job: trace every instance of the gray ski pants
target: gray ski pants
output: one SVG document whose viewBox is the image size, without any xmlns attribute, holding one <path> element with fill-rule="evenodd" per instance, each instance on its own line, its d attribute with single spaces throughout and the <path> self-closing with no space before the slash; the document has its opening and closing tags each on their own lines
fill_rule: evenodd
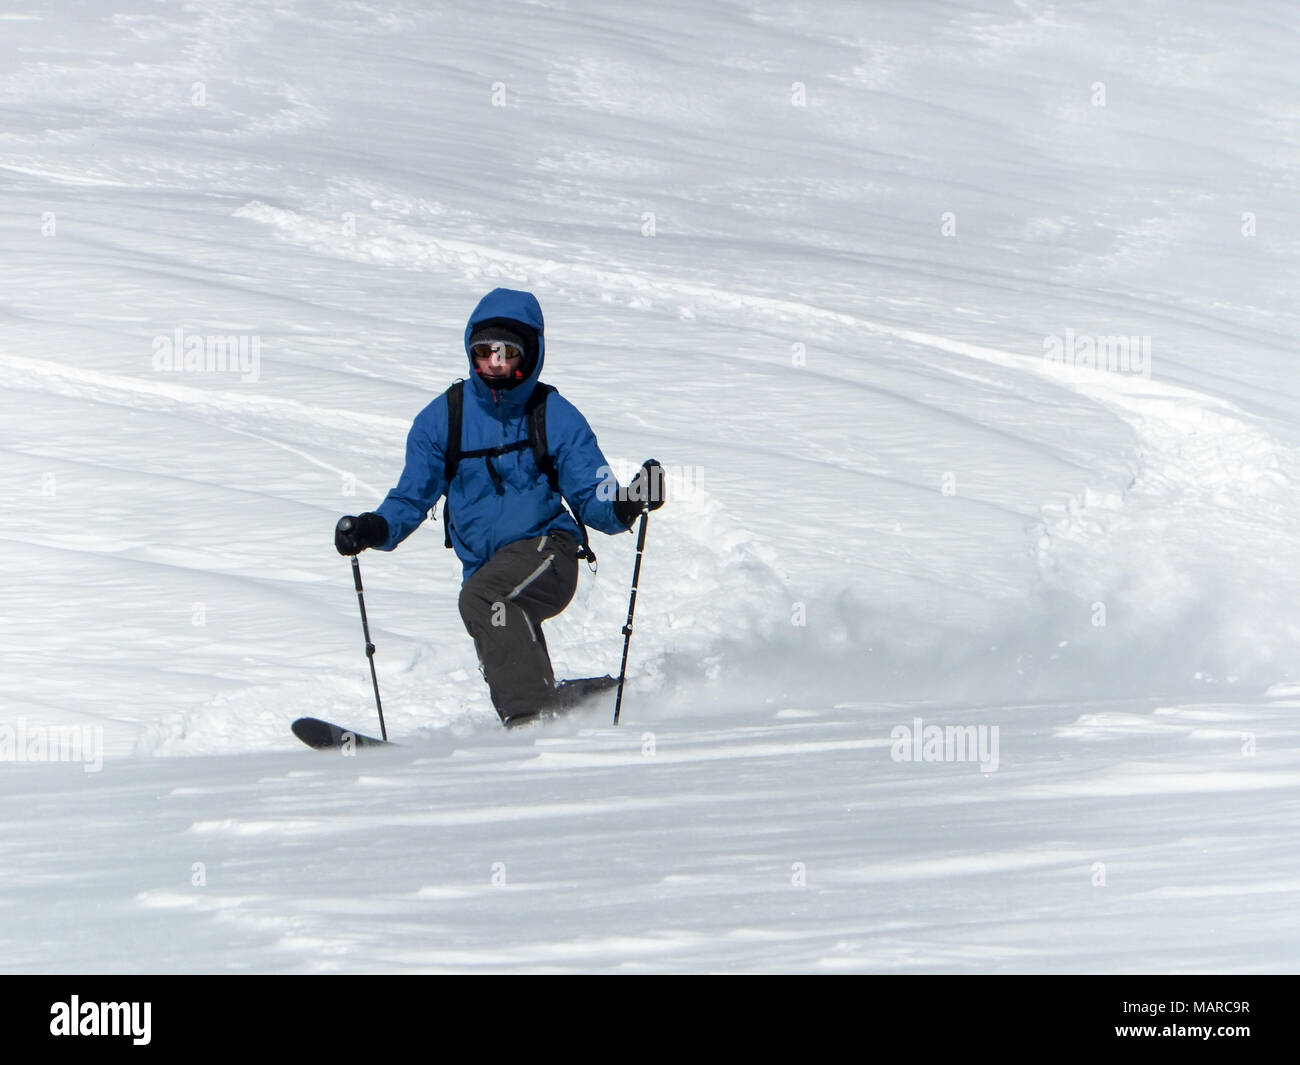
<svg viewBox="0 0 1300 1065">
<path fill-rule="evenodd" d="M 541 537 L 505 545 L 463 583 L 458 606 L 467 631 L 472 636 L 493 703 L 501 719 L 537 712 L 554 696 L 555 680 L 540 622 L 559 614 L 570 602 L 576 590 L 578 575 L 577 543 L 566 532 L 551 532 Z"/>
</svg>

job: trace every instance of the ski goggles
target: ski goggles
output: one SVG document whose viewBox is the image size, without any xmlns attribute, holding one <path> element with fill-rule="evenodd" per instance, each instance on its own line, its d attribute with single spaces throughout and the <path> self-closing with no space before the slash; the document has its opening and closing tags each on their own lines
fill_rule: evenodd
<svg viewBox="0 0 1300 1065">
<path fill-rule="evenodd" d="M 494 355 L 498 355 L 505 359 L 521 358 L 524 354 L 523 348 L 513 342 L 501 340 L 492 340 L 490 341 L 482 341 L 471 345 L 470 351 L 474 358 L 481 359 L 488 359 Z"/>
</svg>

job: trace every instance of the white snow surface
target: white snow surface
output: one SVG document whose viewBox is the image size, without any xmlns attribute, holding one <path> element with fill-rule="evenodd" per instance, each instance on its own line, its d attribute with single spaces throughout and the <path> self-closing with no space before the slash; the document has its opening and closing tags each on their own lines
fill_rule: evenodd
<svg viewBox="0 0 1300 1065">
<path fill-rule="evenodd" d="M 0 970 L 26 972 L 646 971 L 1099 972 L 1295 971 L 1300 953 L 1300 444 L 1295 297 L 1300 236 L 1300 14 L 1292 3 L 758 2 L 700 3 L 62 0 L 0 11 L 0 430 L 5 588 L 0 624 Z M 391 747 L 345 755 L 310 752 L 288 730 L 304 714 L 378 731 L 351 573 L 331 544 L 336 517 L 373 508 L 399 476 L 409 420 L 465 369 L 461 330 L 478 297 L 497 285 L 534 291 L 548 319 L 546 378 L 581 408 L 625 478 L 650 454 L 670 468 L 670 500 L 650 521 L 621 725 L 604 704 L 544 728 L 501 731 L 455 607 L 461 569 L 429 521 L 394 552 L 360 557 Z M 559 676 L 618 672 L 635 537 L 595 537 L 601 565 L 546 633 Z M 257 341 L 249 370 L 160 367 L 159 345 L 177 334 Z M 1069 373 L 1049 358 L 1054 339 L 1123 337 L 1150 360 Z M 935 724 L 979 731 L 985 757 L 904 759 Z"/>
</svg>

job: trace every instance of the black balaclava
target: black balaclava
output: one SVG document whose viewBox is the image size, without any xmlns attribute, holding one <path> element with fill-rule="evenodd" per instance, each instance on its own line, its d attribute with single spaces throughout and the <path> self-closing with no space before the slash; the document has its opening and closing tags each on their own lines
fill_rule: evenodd
<svg viewBox="0 0 1300 1065">
<path fill-rule="evenodd" d="M 492 318 L 476 324 L 470 339 L 470 347 L 478 343 L 488 341 L 504 341 L 516 344 L 523 350 L 524 354 L 512 377 L 498 382 L 480 374 L 480 378 L 492 388 L 509 390 L 528 379 L 537 363 L 538 347 L 536 331 L 525 323 L 506 318 Z"/>
</svg>

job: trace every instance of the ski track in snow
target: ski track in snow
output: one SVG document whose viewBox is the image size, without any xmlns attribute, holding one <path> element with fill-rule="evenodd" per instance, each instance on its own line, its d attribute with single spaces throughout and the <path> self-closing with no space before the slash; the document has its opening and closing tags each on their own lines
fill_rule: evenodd
<svg viewBox="0 0 1300 1065">
<path fill-rule="evenodd" d="M 377 232 L 341 244 L 333 223 L 253 202 L 235 213 L 272 226 L 281 238 L 323 254 L 420 270 L 457 270 L 467 279 L 524 287 L 580 301 L 617 299 L 633 310 L 667 305 L 692 318 L 700 314 L 865 332 L 1039 376 L 1062 388 L 1077 392 L 1129 424 L 1134 432 L 1136 474 L 1126 490 L 1117 492 L 1091 487 L 1045 504 L 1035 547 L 1045 580 L 1092 603 L 1113 595 L 1139 611 L 1150 607 L 1154 595 L 1174 593 L 1157 625 L 1176 615 L 1179 594 L 1193 591 L 1185 582 L 1209 527 L 1219 531 L 1221 545 L 1244 570 L 1256 570 L 1258 581 L 1277 580 L 1275 550 L 1293 555 L 1290 518 L 1285 503 L 1295 492 L 1300 457 L 1228 401 L 1191 388 L 1126 374 L 1054 365 L 1047 360 L 879 322 L 805 303 L 578 263 L 502 251 L 467 241 L 437 239 L 398 223 L 380 222 Z M 1275 654 L 1300 641 L 1300 618 L 1280 628 L 1272 621 L 1214 635 L 1229 641 L 1226 659 Z M 1250 602 L 1234 604 L 1244 615 L 1252 609 Z M 1293 583 L 1294 598 L 1300 598 L 1300 583 Z"/>
</svg>

